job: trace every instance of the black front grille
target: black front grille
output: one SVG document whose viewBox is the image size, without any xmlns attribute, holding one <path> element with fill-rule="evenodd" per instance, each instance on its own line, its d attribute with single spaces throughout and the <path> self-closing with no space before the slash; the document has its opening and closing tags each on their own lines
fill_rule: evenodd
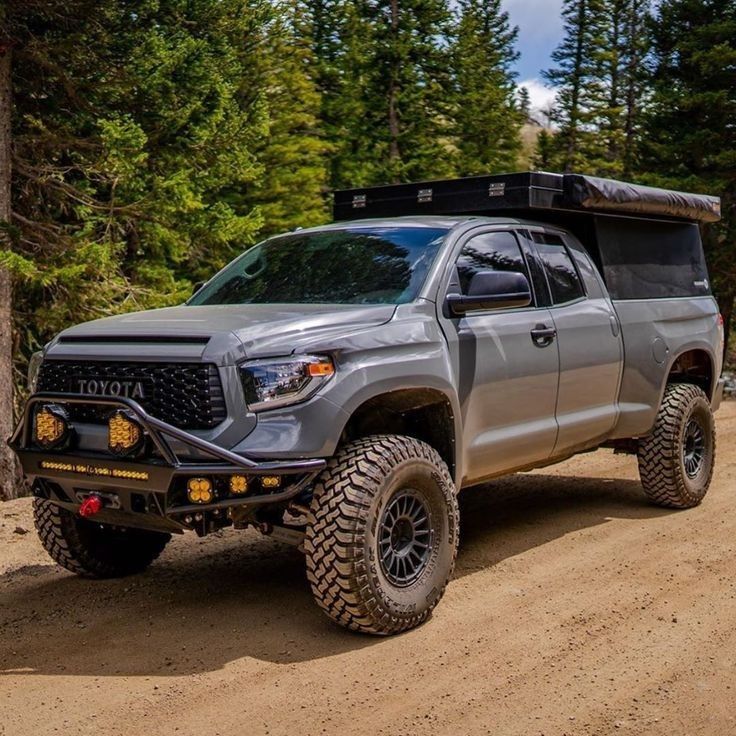
<svg viewBox="0 0 736 736">
<path fill-rule="evenodd" d="M 81 362 L 61 360 L 43 360 L 38 379 L 38 390 L 68 393 L 91 393 L 108 396 L 117 393 L 134 399 L 152 416 L 182 429 L 209 429 L 221 423 L 227 416 L 222 387 L 216 366 L 207 364 L 107 362 Z M 110 408 L 91 405 L 71 405 L 71 418 L 81 422 L 102 423 L 110 412 Z"/>
</svg>

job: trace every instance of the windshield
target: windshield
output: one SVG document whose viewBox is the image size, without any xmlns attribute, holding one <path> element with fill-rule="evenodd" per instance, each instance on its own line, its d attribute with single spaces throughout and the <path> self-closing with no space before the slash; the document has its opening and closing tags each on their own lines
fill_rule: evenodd
<svg viewBox="0 0 736 736">
<path fill-rule="evenodd" d="M 302 303 L 367 304 L 403 304 L 415 299 L 425 279 L 442 241 L 448 230 L 416 227 L 378 227 L 335 230 L 311 233 L 296 233 L 271 239 L 248 250 L 217 275 L 188 301 L 190 305 Z"/>
</svg>

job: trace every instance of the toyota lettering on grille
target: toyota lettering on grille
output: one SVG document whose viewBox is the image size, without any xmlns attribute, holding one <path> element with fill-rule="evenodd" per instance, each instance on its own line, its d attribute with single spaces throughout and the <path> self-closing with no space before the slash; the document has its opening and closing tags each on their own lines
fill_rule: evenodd
<svg viewBox="0 0 736 736">
<path fill-rule="evenodd" d="M 78 389 L 79 393 L 90 395 L 117 397 L 122 397 L 134 399 L 145 399 L 146 397 L 144 382 L 140 380 L 117 380 L 111 379 L 105 380 L 99 379 L 77 379 Z"/>
</svg>

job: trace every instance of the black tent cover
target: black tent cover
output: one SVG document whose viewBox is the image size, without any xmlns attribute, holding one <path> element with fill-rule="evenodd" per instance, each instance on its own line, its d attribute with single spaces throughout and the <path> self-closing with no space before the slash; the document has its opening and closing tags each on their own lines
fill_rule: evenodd
<svg viewBox="0 0 736 736">
<path fill-rule="evenodd" d="M 564 175 L 564 197 L 573 206 L 588 210 L 626 214 L 656 215 L 684 219 L 706 223 L 716 222 L 721 219 L 721 201 L 718 197 L 694 194 L 637 185 L 608 179 L 578 175 Z"/>
<path fill-rule="evenodd" d="M 521 173 L 471 177 L 467 178 L 336 191 L 334 195 L 334 216 L 337 221 L 369 217 L 389 217 L 405 215 L 482 213 L 491 215 L 502 211 L 520 213 L 528 210 L 629 215 L 652 218 L 656 217 L 702 223 L 717 222 L 721 217 L 721 203 L 718 197 L 673 191 L 613 180 L 575 174 L 556 174 L 541 172 Z"/>
</svg>

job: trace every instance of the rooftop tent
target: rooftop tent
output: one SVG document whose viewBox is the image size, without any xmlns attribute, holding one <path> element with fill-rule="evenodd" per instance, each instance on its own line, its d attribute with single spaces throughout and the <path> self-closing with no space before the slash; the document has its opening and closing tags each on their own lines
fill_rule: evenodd
<svg viewBox="0 0 736 736">
<path fill-rule="evenodd" d="M 573 174 L 556 174 L 540 172 L 528 172 L 365 188 L 336 191 L 334 195 L 334 218 L 338 221 L 369 217 L 392 217 L 405 215 L 494 214 L 502 212 L 529 216 L 535 211 L 621 214 L 648 217 L 672 218 L 704 223 L 715 222 L 720 219 L 720 199 L 716 197 L 678 192 L 611 180 Z"/>
<path fill-rule="evenodd" d="M 720 220 L 720 199 L 712 196 L 684 193 L 581 175 L 529 172 L 338 191 L 334 193 L 334 216 L 337 221 L 408 215 L 509 215 L 558 225 L 574 233 L 598 264 L 613 299 L 643 299 L 708 295 L 710 288 L 698 225 Z"/>
</svg>

